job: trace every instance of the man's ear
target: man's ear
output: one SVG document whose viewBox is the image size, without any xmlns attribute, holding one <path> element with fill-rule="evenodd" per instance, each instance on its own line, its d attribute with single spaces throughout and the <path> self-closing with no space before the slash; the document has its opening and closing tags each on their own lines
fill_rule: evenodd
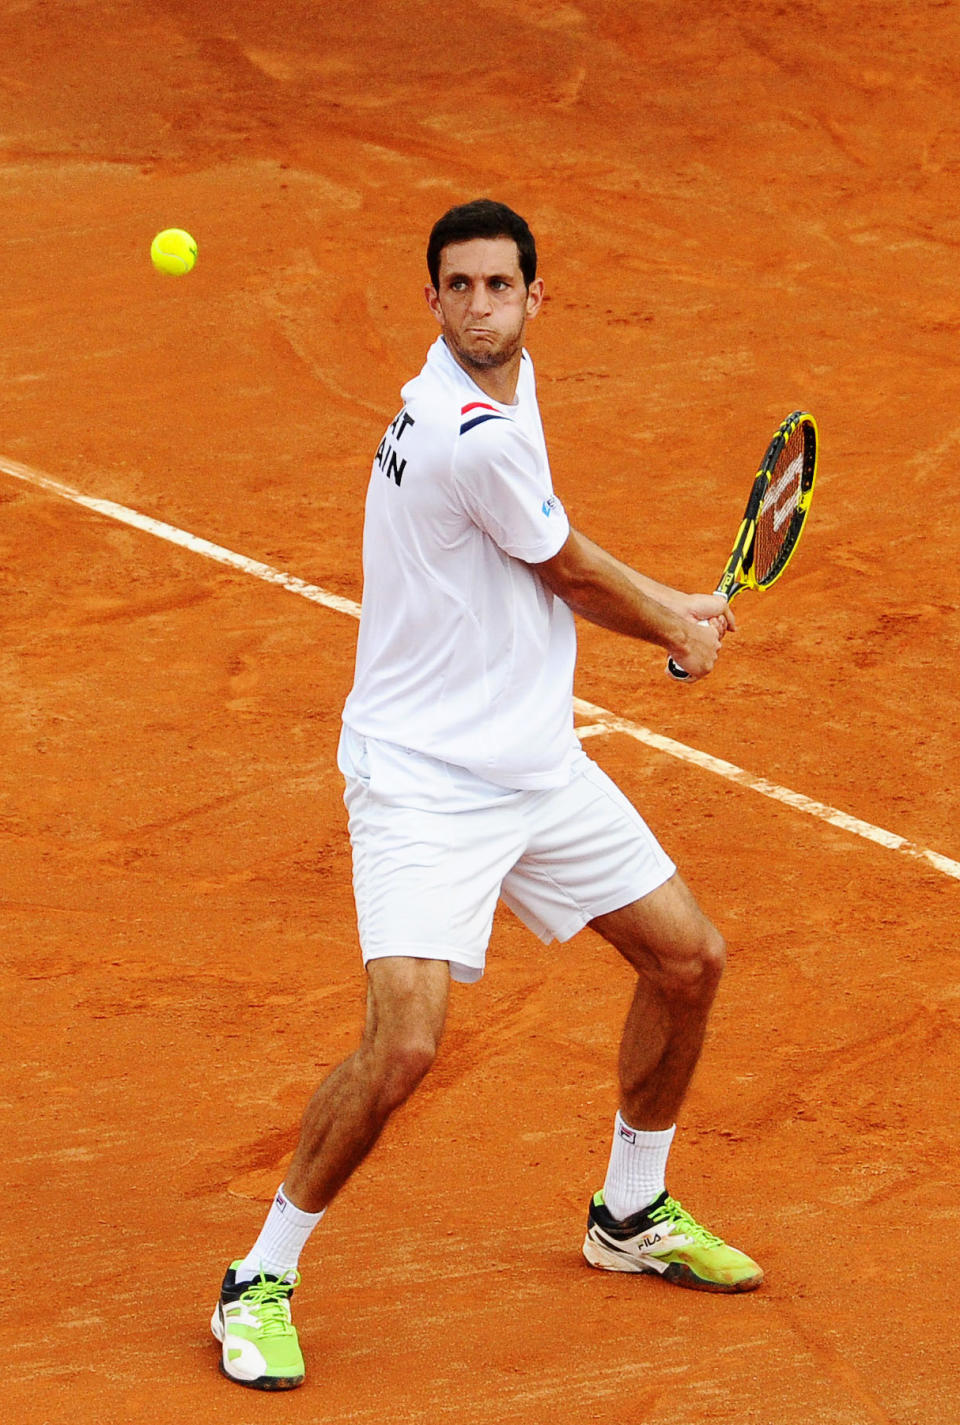
<svg viewBox="0 0 960 1425">
<path fill-rule="evenodd" d="M 526 308 L 527 319 L 533 319 L 540 310 L 544 296 L 544 284 L 542 279 L 537 278 L 531 284 L 527 291 Z"/>
<path fill-rule="evenodd" d="M 443 317 L 439 302 L 438 294 L 436 290 L 432 285 L 428 284 L 424 289 L 424 293 L 427 304 L 441 326 L 443 322 Z"/>
</svg>

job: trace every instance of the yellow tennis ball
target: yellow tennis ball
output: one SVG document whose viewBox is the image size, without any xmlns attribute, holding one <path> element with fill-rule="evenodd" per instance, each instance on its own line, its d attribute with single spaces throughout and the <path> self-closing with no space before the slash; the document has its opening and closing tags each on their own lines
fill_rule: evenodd
<svg viewBox="0 0 960 1425">
<path fill-rule="evenodd" d="M 198 249 L 196 241 L 189 233 L 181 229 L 172 228 L 161 231 L 153 240 L 150 251 L 152 261 L 157 270 L 172 275 L 183 275 L 191 271 L 196 261 Z"/>
</svg>

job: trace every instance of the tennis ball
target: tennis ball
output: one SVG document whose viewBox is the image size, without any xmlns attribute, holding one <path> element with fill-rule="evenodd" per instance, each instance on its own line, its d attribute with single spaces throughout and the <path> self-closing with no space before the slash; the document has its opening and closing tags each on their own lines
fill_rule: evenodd
<svg viewBox="0 0 960 1425">
<path fill-rule="evenodd" d="M 161 231 L 153 240 L 150 251 L 152 261 L 157 270 L 172 275 L 183 275 L 191 271 L 196 261 L 198 249 L 196 241 L 189 233 L 181 229 L 172 228 Z"/>
</svg>

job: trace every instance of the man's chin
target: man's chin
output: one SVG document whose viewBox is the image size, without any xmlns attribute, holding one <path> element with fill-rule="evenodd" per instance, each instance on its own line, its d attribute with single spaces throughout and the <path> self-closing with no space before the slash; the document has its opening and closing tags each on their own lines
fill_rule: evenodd
<svg viewBox="0 0 960 1425">
<path fill-rule="evenodd" d="M 497 369 L 508 364 L 516 354 L 516 349 L 506 349 L 479 344 L 467 349 L 460 347 L 455 348 L 462 361 L 467 365 L 479 370 Z"/>
</svg>

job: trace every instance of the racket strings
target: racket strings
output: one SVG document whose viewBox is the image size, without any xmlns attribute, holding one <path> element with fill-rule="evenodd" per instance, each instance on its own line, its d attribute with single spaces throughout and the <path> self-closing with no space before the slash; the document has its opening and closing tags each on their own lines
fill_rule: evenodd
<svg viewBox="0 0 960 1425">
<path fill-rule="evenodd" d="M 757 519 L 753 558 L 753 572 L 758 584 L 763 585 L 775 574 L 792 547 L 802 522 L 796 515 L 802 489 L 805 461 L 805 427 L 801 423 L 787 439 L 774 464 Z"/>
</svg>

